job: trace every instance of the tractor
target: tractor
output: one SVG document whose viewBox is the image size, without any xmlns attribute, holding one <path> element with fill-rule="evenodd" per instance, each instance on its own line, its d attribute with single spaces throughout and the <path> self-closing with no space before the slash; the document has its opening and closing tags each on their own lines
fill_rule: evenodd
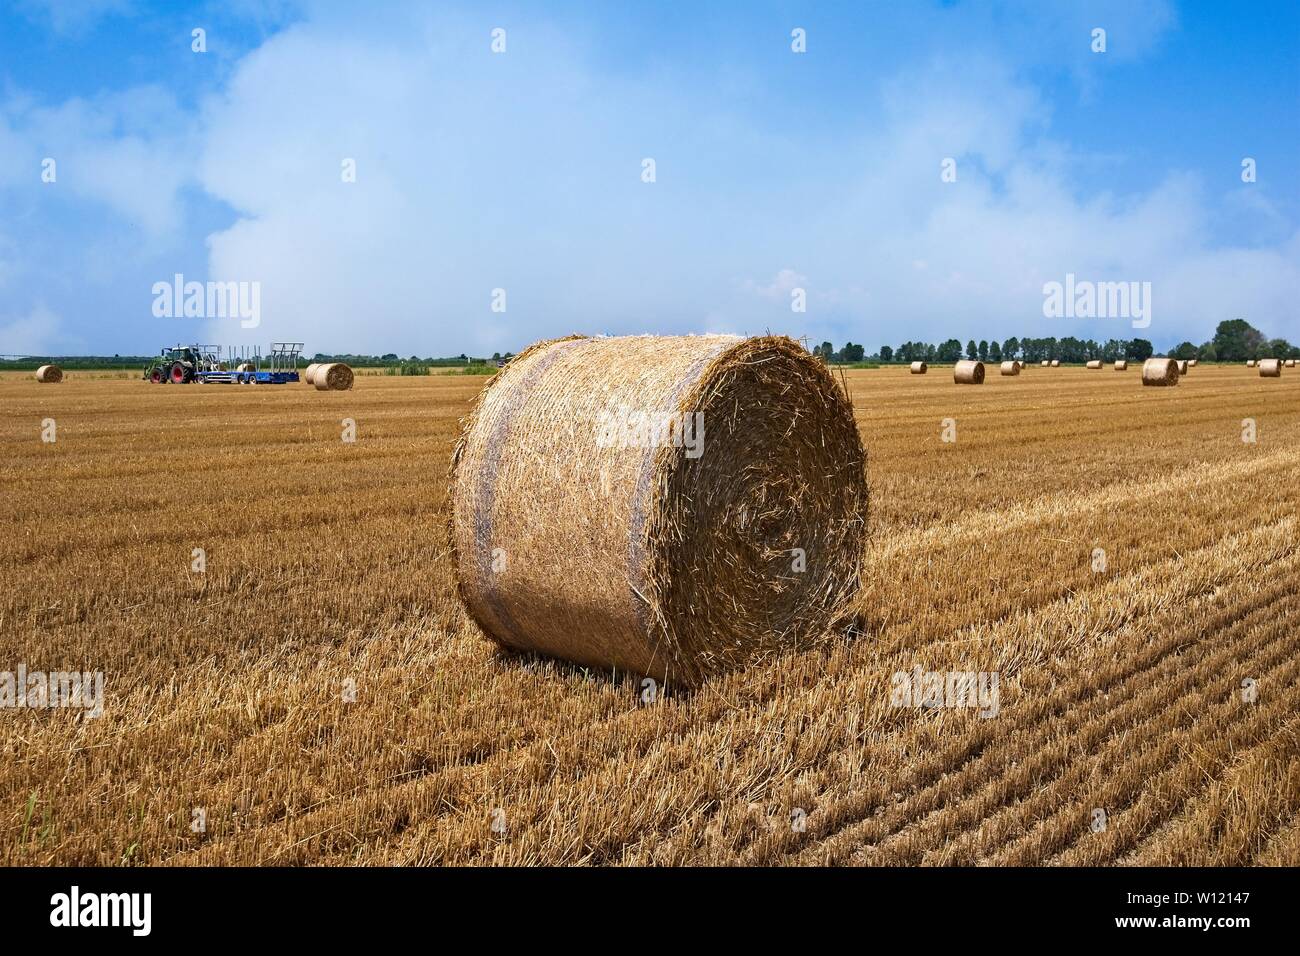
<svg viewBox="0 0 1300 956">
<path fill-rule="evenodd" d="M 183 384 L 195 381 L 198 373 L 223 370 L 219 359 L 220 347 L 205 345 L 178 345 L 174 347 L 162 348 L 159 359 L 145 369 L 144 379 L 156 384 L 167 383 Z"/>
</svg>

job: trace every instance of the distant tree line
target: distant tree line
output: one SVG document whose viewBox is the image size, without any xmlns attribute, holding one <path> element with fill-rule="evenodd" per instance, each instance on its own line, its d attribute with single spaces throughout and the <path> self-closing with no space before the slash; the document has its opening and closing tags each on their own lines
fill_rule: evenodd
<svg viewBox="0 0 1300 956">
<path fill-rule="evenodd" d="M 849 343 L 837 351 L 829 341 L 813 347 L 813 354 L 832 364 L 849 364 L 866 361 L 904 364 L 916 361 L 952 363 L 964 358 L 986 362 L 1018 361 L 1031 362 L 1056 359 L 1066 363 L 1081 363 L 1096 359 L 1108 362 L 1121 359 L 1143 361 L 1154 354 L 1153 344 L 1144 338 L 1110 339 L 1103 342 L 1072 337 L 1019 338 L 1014 336 L 1002 341 L 970 340 L 963 346 L 959 339 L 952 338 L 938 344 L 908 341 L 896 346 L 882 345 L 877 353 L 865 356 L 863 346 Z M 1300 358 L 1300 348 L 1281 338 L 1270 338 L 1240 318 L 1220 322 L 1213 338 L 1199 346 L 1184 341 L 1167 354 L 1173 358 L 1236 362 L 1267 357 Z"/>
<path fill-rule="evenodd" d="M 386 353 L 382 355 L 374 355 L 345 353 L 335 354 L 317 353 L 305 361 L 310 363 L 343 362 L 355 368 L 416 366 L 426 369 L 436 367 L 444 368 L 493 363 L 513 357 L 513 353 L 508 352 L 503 355 L 498 352 L 492 354 L 491 359 L 480 357 L 472 357 L 466 354 L 448 357 L 421 357 L 414 355 L 404 358 L 394 353 Z"/>
</svg>

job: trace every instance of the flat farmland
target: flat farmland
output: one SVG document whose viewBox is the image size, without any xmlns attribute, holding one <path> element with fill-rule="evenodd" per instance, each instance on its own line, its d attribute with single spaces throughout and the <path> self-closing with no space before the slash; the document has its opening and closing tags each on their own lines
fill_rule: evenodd
<svg viewBox="0 0 1300 956">
<path fill-rule="evenodd" d="M 484 380 L 480 376 L 360 377 L 350 393 L 291 386 L 163 386 L 72 371 L 61 385 L 38 385 L 28 374 L 0 376 L 0 671 L 100 671 L 105 676 L 102 716 L 71 709 L 0 708 L 0 863 L 23 864 L 1300 864 L 1300 374 L 1267 381 L 1243 366 L 1197 367 L 1175 388 L 1141 388 L 1139 370 L 1032 369 L 1003 379 L 992 365 L 985 386 L 954 386 L 949 368 L 860 370 L 844 374 L 870 459 L 871 537 L 858 609 L 831 649 L 787 654 L 643 705 L 639 678 L 496 651 L 459 609 L 448 545 L 447 469 L 458 424 Z M 893 675 L 913 671 L 997 674 L 997 711 L 894 706 Z"/>
</svg>

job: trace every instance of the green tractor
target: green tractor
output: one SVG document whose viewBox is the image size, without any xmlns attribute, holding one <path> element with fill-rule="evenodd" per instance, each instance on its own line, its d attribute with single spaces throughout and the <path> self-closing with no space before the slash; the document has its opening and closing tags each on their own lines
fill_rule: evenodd
<svg viewBox="0 0 1300 956">
<path fill-rule="evenodd" d="M 199 345 L 179 346 L 163 348 L 158 359 L 145 369 L 143 378 L 155 384 L 168 383 L 182 384 L 194 382 L 196 372 L 218 370 L 220 366 L 218 347 Z"/>
</svg>

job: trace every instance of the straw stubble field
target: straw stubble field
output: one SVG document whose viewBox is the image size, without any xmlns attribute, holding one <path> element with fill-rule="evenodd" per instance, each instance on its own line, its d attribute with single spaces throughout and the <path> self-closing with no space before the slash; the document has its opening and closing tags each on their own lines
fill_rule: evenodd
<svg viewBox="0 0 1300 956">
<path fill-rule="evenodd" d="M 954 386 L 948 369 L 912 377 L 905 368 L 847 373 L 871 468 L 871 538 L 854 628 L 830 649 L 789 654 L 641 706 L 639 678 L 498 652 L 475 632 L 456 602 L 448 544 L 446 475 L 454 435 L 482 379 L 467 376 L 363 377 L 352 392 L 319 392 L 308 387 L 161 387 L 71 373 L 61 386 L 38 386 L 29 375 L 1 377 L 0 670 L 103 670 L 106 711 L 92 720 L 73 710 L 0 710 L 0 861 L 7 864 L 616 863 L 1300 863 L 1300 379 L 1263 380 L 1245 367 L 1199 367 L 1174 389 L 1141 389 L 1136 372 L 1033 369 L 974 388 Z M 892 708 L 891 675 L 914 669 L 998 672 L 1001 704 L 995 718 L 971 710 Z M 341 442 L 342 418 L 356 421 L 356 443 Z M 1257 422 L 1258 442 L 1242 442 L 1242 419 Z M 193 548 L 205 549 L 206 573 L 191 571 Z M 40 440 L 45 418 L 56 420 L 57 442 Z M 954 419 L 957 441 L 940 441 L 945 418 Z M 1255 680 L 1256 702 L 1243 701 L 1242 679 Z"/>
</svg>

